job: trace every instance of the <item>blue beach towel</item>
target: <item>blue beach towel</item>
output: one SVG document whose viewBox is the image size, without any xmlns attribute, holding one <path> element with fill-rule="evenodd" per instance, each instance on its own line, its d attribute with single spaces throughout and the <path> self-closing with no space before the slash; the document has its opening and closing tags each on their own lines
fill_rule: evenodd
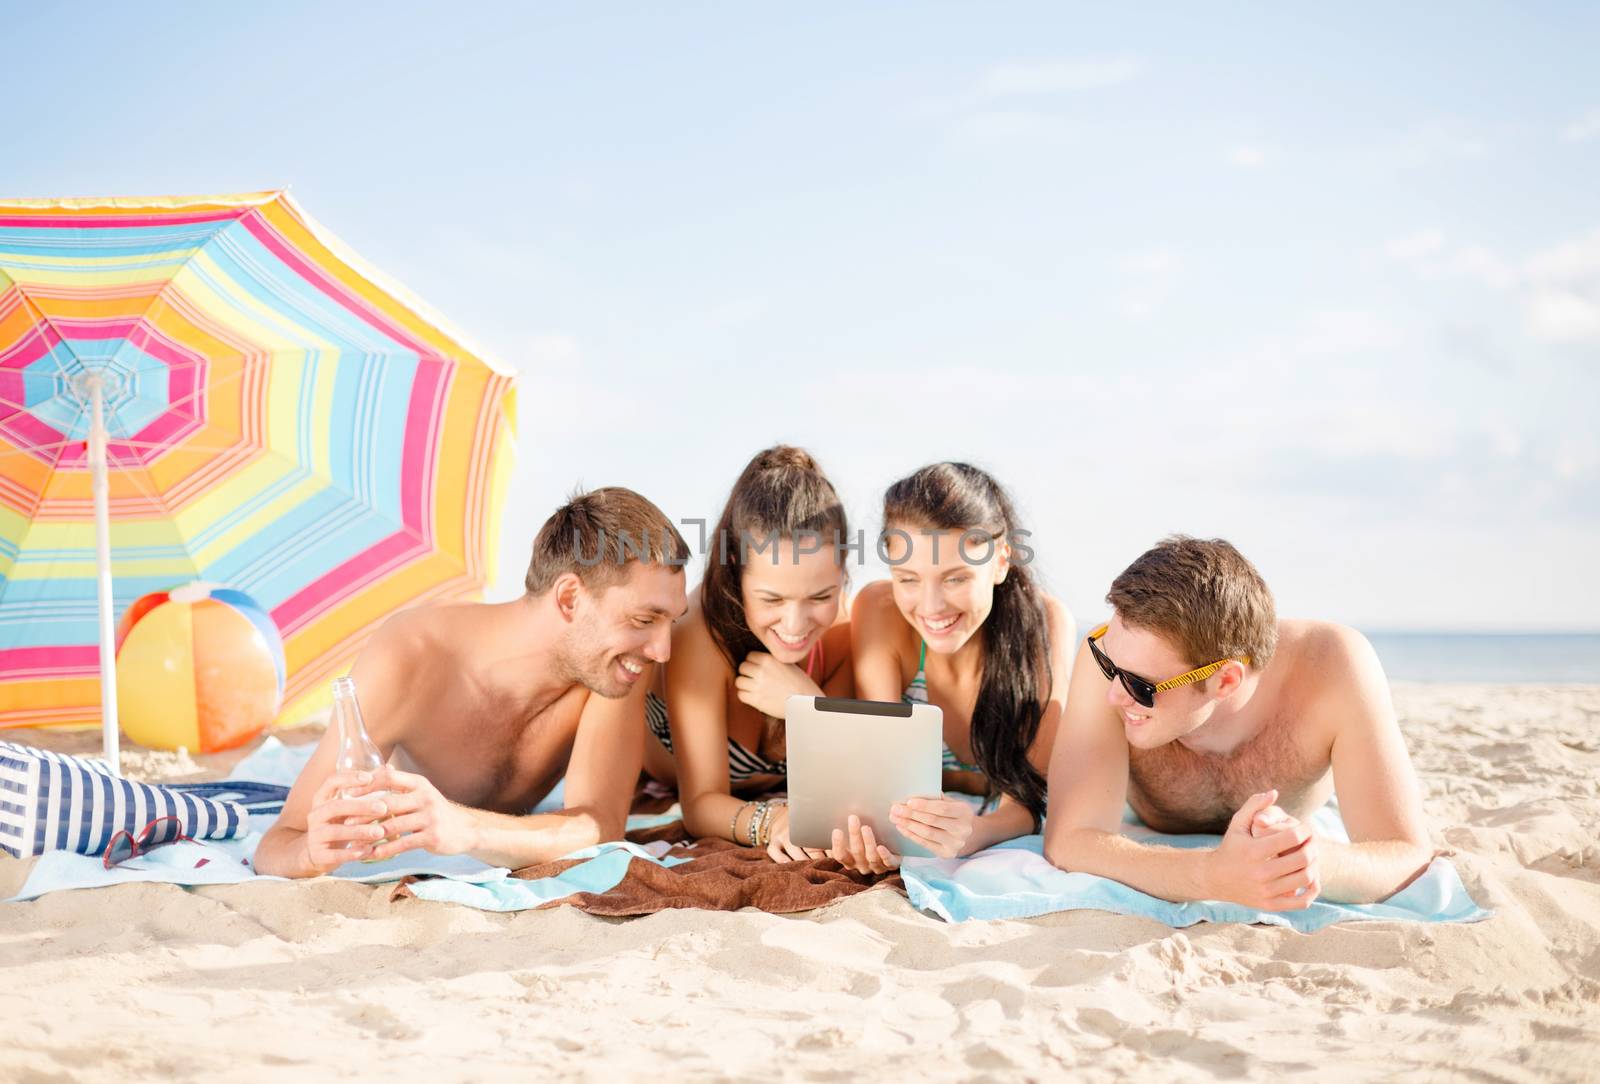
<svg viewBox="0 0 1600 1084">
<path fill-rule="evenodd" d="M 272 736 L 237 765 L 226 781 L 180 785 L 185 789 L 200 789 L 205 796 L 191 799 L 203 804 L 214 798 L 227 798 L 237 802 L 233 836 L 165 845 L 106 870 L 98 851 L 89 855 L 55 850 L 38 858 L 19 892 L 7 902 L 30 900 L 53 891 L 146 881 L 196 885 L 282 880 L 254 872 L 253 857 L 262 835 L 274 823 L 284 796 L 314 751 L 314 744 L 287 746 Z M 479 887 L 507 879 L 509 871 L 466 856 L 440 856 L 416 850 L 378 863 L 351 862 L 333 871 L 329 876 L 366 883 L 394 882 L 408 876 L 427 876 Z M 559 879 L 565 888 L 550 898 L 594 890 L 605 864 L 594 870 L 570 869 Z M 562 808 L 562 789 L 559 785 L 534 811 L 541 812 Z M 630 844 L 613 844 L 591 849 L 600 858 L 606 848 L 632 848 L 623 855 L 650 857 L 649 852 Z M 629 830 L 655 826 L 664 817 L 629 817 Z M 108 779 L 116 779 L 102 763 L 83 760 Z M 510 894 L 514 899 L 525 892 L 519 887 Z M 466 904 L 487 898 L 481 892 Z M 420 884 L 435 885 L 441 881 L 425 881 Z"/>
<path fill-rule="evenodd" d="M 1175 903 L 1151 896 L 1114 880 L 1083 873 L 1069 873 L 1054 867 L 1042 855 L 1042 834 L 1014 839 L 965 859 L 906 859 L 900 871 L 912 904 L 953 922 L 980 919 L 1023 918 L 1076 908 L 1147 917 L 1173 927 L 1186 927 L 1203 921 L 1256 923 L 1289 927 L 1308 933 L 1338 922 L 1389 919 L 1434 922 L 1471 922 L 1491 916 L 1471 899 L 1450 861 L 1436 857 L 1422 876 L 1400 892 L 1377 904 L 1356 905 L 1317 901 L 1302 911 L 1268 912 L 1219 901 Z M 1129 822 L 1123 832 L 1142 841 L 1186 848 L 1215 847 L 1221 838 L 1213 835 L 1168 836 Z M 1336 808 L 1330 805 L 1314 814 L 1311 826 L 1323 838 L 1349 840 Z"/>
<path fill-rule="evenodd" d="M 907 859 L 900 870 L 912 904 L 950 921 L 1029 917 L 1070 909 L 1093 909 L 1152 918 L 1176 928 L 1207 920 L 1275 924 L 1310 932 L 1336 922 L 1356 920 L 1475 921 L 1491 914 L 1472 901 L 1451 863 L 1436 858 L 1421 878 L 1379 905 L 1345 905 L 1318 901 L 1305 911 L 1269 914 L 1222 902 L 1170 903 L 1103 877 L 1059 871 L 1043 858 L 1041 835 L 1015 839 L 962 860 Z M 509 878 L 509 871 L 462 856 L 443 857 L 415 851 L 380 864 L 349 863 L 331 875 L 369 883 L 397 880 L 412 874 L 434 877 L 409 886 L 416 897 L 495 911 L 514 911 L 535 907 L 579 893 L 603 893 L 620 883 L 635 859 L 672 867 L 693 859 L 665 856 L 665 844 L 604 843 L 566 857 L 583 860 L 554 876 L 535 880 Z M 250 819 L 250 834 L 230 839 L 168 845 L 105 871 L 99 857 L 56 851 L 40 857 L 15 900 L 28 900 L 52 891 L 138 881 L 159 881 L 189 885 L 228 883 L 267 878 L 255 873 L 250 863 L 259 840 L 274 818 L 257 813 Z M 235 796 L 270 802 L 250 784 L 282 787 L 291 784 L 311 754 L 312 746 L 287 747 L 271 737 L 216 788 L 235 787 Z M 1215 846 L 1215 836 L 1162 836 L 1131 822 L 1124 829 L 1131 837 L 1183 847 Z M 1347 839 L 1336 809 L 1329 807 L 1312 818 L 1317 832 L 1330 838 Z M 677 819 L 671 815 L 629 817 L 628 829 L 637 830 Z M 542 802 L 536 812 L 562 807 L 559 789 Z"/>
<path fill-rule="evenodd" d="M 655 844 L 647 847 L 625 842 L 609 842 L 585 849 L 566 857 L 588 859 L 552 877 L 537 879 L 506 878 L 490 882 L 468 884 L 457 881 L 426 880 L 413 883 L 408 888 L 415 897 L 434 901 L 458 903 L 484 910 L 505 912 L 537 908 L 549 902 L 580 893 L 604 893 L 620 884 L 633 860 L 638 859 L 669 867 L 688 862 L 689 858 L 664 856 L 666 844 Z M 630 817 L 630 828 L 646 827 L 632 824 Z"/>
</svg>

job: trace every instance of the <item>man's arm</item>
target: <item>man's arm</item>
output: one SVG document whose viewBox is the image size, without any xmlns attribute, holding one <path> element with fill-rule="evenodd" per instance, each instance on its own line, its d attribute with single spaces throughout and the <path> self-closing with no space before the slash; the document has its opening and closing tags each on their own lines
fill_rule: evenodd
<svg viewBox="0 0 1600 1084">
<path fill-rule="evenodd" d="M 1086 643 L 1078 647 L 1067 698 L 1049 766 L 1049 804 L 1044 845 L 1045 856 L 1052 864 L 1071 872 L 1086 872 L 1115 879 L 1170 901 L 1198 898 L 1203 878 L 1199 853 L 1137 843 L 1120 835 L 1129 777 L 1129 755 L 1121 721 L 1105 699 L 1108 683 L 1093 660 Z"/>
<path fill-rule="evenodd" d="M 1342 627 L 1329 630 L 1330 641 L 1318 661 L 1327 667 L 1327 679 L 1337 691 L 1337 721 L 1331 755 L 1335 789 L 1350 844 L 1318 839 L 1323 883 L 1322 896 L 1335 902 L 1364 903 L 1381 900 L 1402 889 L 1426 869 L 1434 854 L 1421 805 L 1420 790 L 1394 711 L 1387 681 L 1374 649 L 1361 633 Z"/>
<path fill-rule="evenodd" d="M 384 837 L 373 822 L 389 811 L 381 800 L 360 797 L 380 786 L 334 772 L 339 740 L 338 728 L 330 723 L 314 752 L 291 789 L 276 823 L 265 833 L 254 857 L 256 869 L 263 874 L 295 878 L 317 876 L 350 861 L 371 856 L 362 849 L 344 850 L 344 844 L 371 845 Z M 365 647 L 352 671 L 365 724 L 385 761 L 401 741 L 408 714 L 397 709 L 406 693 L 404 660 L 408 640 L 401 625 L 403 616 L 385 622 Z M 350 796 L 340 800 L 340 791 Z"/>
<path fill-rule="evenodd" d="M 1276 800 L 1276 792 L 1255 795 L 1235 814 L 1221 844 L 1215 849 L 1184 849 L 1144 844 L 1121 836 L 1120 830 L 1128 783 L 1128 749 L 1121 720 L 1106 699 L 1108 684 L 1085 644 L 1078 651 L 1066 705 L 1051 761 L 1045 856 L 1063 870 L 1101 875 L 1169 901 L 1223 899 L 1266 910 L 1300 909 L 1316 898 L 1317 864 L 1308 829 L 1298 824 L 1256 838 L 1251 834 L 1252 819 Z"/>
</svg>

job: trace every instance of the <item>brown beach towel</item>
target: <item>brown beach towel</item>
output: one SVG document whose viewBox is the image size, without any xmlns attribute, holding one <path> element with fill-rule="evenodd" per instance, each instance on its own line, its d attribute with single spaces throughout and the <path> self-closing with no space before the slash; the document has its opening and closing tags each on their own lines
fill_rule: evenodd
<svg viewBox="0 0 1600 1084">
<path fill-rule="evenodd" d="M 904 892 L 900 875 L 872 876 L 846 870 L 831 858 L 777 863 L 762 849 L 744 847 L 722 839 L 689 840 L 681 820 L 627 834 L 627 841 L 642 844 L 662 842 L 673 844 L 668 856 L 688 860 L 670 868 L 635 858 L 621 882 L 604 893 L 579 893 L 544 904 L 540 909 L 570 905 L 591 914 L 613 917 L 643 915 L 673 908 L 733 910 L 751 906 L 774 914 L 806 911 L 861 892 L 884 887 Z M 581 861 L 563 858 L 514 870 L 512 877 L 530 879 L 553 877 Z M 395 887 L 392 899 L 410 897 L 409 878 Z M 657 812 L 647 800 L 635 803 L 634 813 Z"/>
<path fill-rule="evenodd" d="M 831 859 L 776 863 L 762 850 L 743 847 L 722 839 L 710 839 L 674 847 L 668 854 L 690 860 L 670 868 L 638 859 L 630 863 L 628 873 L 618 885 L 603 893 L 580 893 L 544 906 L 570 905 L 592 914 L 616 917 L 649 914 L 671 908 L 730 910 L 752 907 L 773 913 L 790 913 L 814 909 L 838 899 L 879 887 L 903 888 L 899 876 L 876 878 L 847 871 Z M 538 878 L 554 875 L 573 863 L 551 862 L 516 871 L 513 877 Z"/>
</svg>

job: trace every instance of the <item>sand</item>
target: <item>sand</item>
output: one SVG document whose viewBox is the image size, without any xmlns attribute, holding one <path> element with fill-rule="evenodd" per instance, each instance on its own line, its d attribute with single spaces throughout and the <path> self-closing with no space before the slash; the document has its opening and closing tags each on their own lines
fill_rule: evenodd
<svg viewBox="0 0 1600 1084">
<path fill-rule="evenodd" d="M 390 902 L 387 889 L 326 881 L 199 888 L 144 884 L 58 894 L 0 908 L 0 1080 L 20 1081 L 336 1079 L 501 1080 L 652 1078 L 667 1080 L 848 1079 L 866 1075 L 929 1079 L 1183 1080 L 1248 1077 L 1519 1081 L 1600 1077 L 1600 687 L 1396 686 L 1396 697 L 1439 843 L 1451 847 L 1468 888 L 1496 917 L 1475 925 L 1351 924 L 1307 936 L 1275 928 L 1207 924 L 1176 932 L 1151 921 L 1080 910 L 1031 920 L 945 925 L 891 892 L 870 892 L 803 916 L 677 911 L 631 920 L 597 919 L 566 908 L 506 916 L 412 899 Z M 134 773 L 167 778 L 220 770 L 169 753 L 130 757 Z M 10 894 L 24 864 L 0 862 L 0 894 Z"/>
</svg>

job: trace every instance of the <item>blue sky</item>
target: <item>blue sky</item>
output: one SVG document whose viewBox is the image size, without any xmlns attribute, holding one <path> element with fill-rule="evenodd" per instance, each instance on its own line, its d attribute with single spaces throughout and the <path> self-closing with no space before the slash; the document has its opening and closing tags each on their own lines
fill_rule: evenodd
<svg viewBox="0 0 1600 1084">
<path fill-rule="evenodd" d="M 1600 8 L 1584 5 L 1146 7 L 1121 13 L 1087 5 L 559 5 L 280 4 L 254 11 L 175 5 L 161 17 L 107 4 L 88 19 L 45 5 L 3 2 L 12 108 L 0 135 L 0 191 L 9 196 L 218 192 L 289 186 L 308 212 L 523 373 L 521 460 L 507 515 L 499 596 L 515 591 L 536 526 L 574 485 L 631 484 L 678 517 L 712 517 L 750 454 L 779 439 L 813 449 L 870 533 L 884 485 L 931 459 L 965 458 L 990 468 L 1018 497 L 1047 583 L 1088 620 L 1119 568 L 1166 532 L 1228 536 L 1263 569 L 1285 614 L 1329 617 L 1373 628 L 1600 628 L 1600 149 Z"/>
</svg>

